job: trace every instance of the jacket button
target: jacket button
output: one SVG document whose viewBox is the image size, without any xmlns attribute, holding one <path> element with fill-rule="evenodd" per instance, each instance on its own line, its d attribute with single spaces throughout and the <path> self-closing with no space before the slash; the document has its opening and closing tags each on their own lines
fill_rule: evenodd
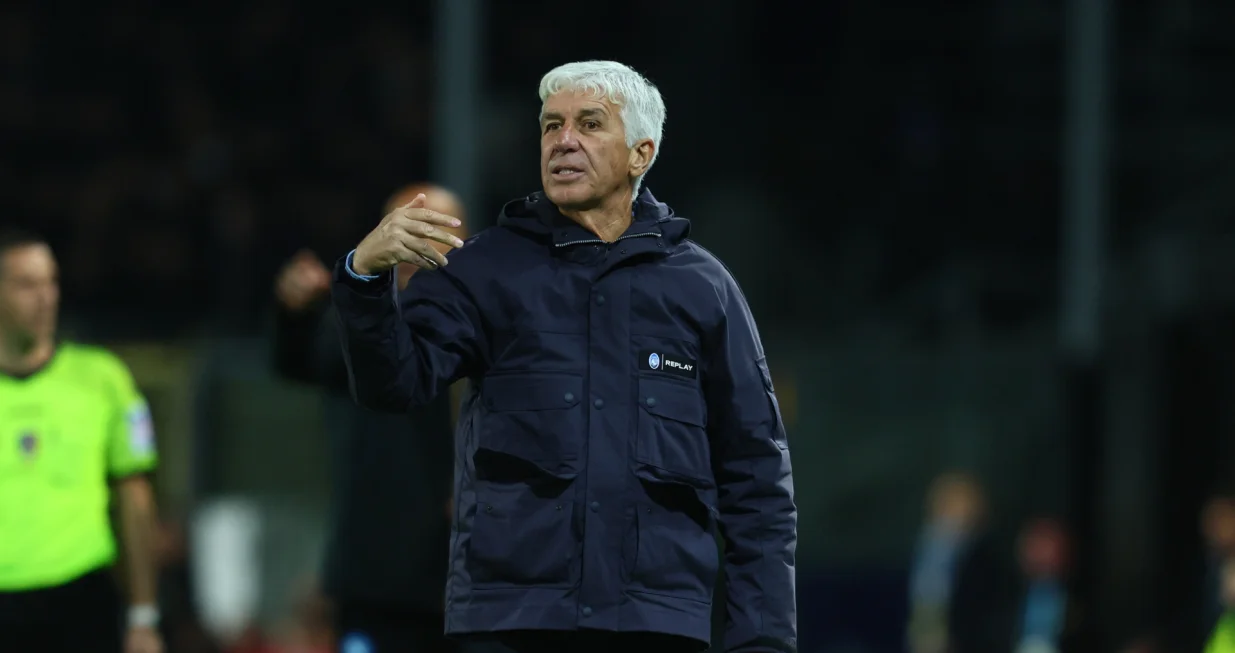
<svg viewBox="0 0 1235 653">
<path fill-rule="evenodd" d="M 491 505 L 486 505 L 485 508 L 485 512 L 490 514 L 493 510 L 493 506 Z"/>
<path fill-rule="evenodd" d="M 565 402 L 569 403 L 574 401 L 575 397 L 574 397 L 573 393 L 568 392 L 564 394 L 564 398 Z"/>
<path fill-rule="evenodd" d="M 593 501 L 590 505 L 591 510 L 594 512 L 598 512 L 600 508 L 600 503 L 595 501 Z"/>
<path fill-rule="evenodd" d="M 650 407 L 656 406 L 657 402 L 657 401 L 655 397 L 647 397 L 645 401 L 646 405 Z"/>
<path fill-rule="evenodd" d="M 604 305 L 606 301 L 605 297 L 602 295 L 598 295 L 596 298 L 596 304 L 599 305 Z"/>
<path fill-rule="evenodd" d="M 596 399 L 594 402 L 594 407 L 597 409 L 601 409 L 604 407 L 604 403 L 603 399 Z"/>
<path fill-rule="evenodd" d="M 586 617 L 590 616 L 594 613 L 593 612 L 592 608 L 588 606 L 583 606 L 582 610 L 582 614 Z"/>
</svg>

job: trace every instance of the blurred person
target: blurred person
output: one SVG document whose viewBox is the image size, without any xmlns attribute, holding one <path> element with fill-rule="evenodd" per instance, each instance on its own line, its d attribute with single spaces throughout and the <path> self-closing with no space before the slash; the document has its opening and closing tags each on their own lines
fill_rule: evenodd
<svg viewBox="0 0 1235 653">
<path fill-rule="evenodd" d="M 1068 641 L 1068 635 L 1074 631 L 1070 616 L 1073 612 L 1067 588 L 1067 573 L 1070 560 L 1070 549 L 1067 533 L 1058 521 L 1043 518 L 1029 523 L 1020 538 L 1020 564 L 1025 581 L 1022 610 L 1015 653 L 1057 653 L 1076 650 Z"/>
<path fill-rule="evenodd" d="M 1221 595 L 1223 606 L 1223 611 L 1214 628 L 1205 649 L 1205 653 L 1235 653 L 1235 559 L 1228 559 L 1221 567 Z"/>
<path fill-rule="evenodd" d="M 453 650 L 455 644 L 444 635 L 444 590 L 448 557 L 452 471 L 452 405 L 448 395 L 403 414 L 393 415 L 366 410 L 352 402 L 337 326 L 329 310 L 330 272 L 313 253 L 303 251 L 287 264 L 276 282 L 275 367 L 283 377 L 319 387 L 324 395 L 326 419 L 332 440 L 333 509 L 324 568 L 324 589 L 333 602 L 341 650 L 355 653 L 397 651 L 432 652 Z M 447 215 L 463 216 L 460 200 L 447 189 L 422 183 L 406 187 L 390 197 L 387 212 L 404 205 L 423 193 L 429 208 Z M 403 264 L 397 271 L 399 288 L 405 287 L 417 267 Z M 452 231 L 457 237 L 467 237 L 462 226 Z"/>
<path fill-rule="evenodd" d="M 666 110 L 657 88 L 620 62 L 566 63 L 540 80 L 541 191 L 506 204 L 498 224 L 463 243 L 445 231 L 459 220 L 424 208 L 424 196 L 387 215 L 335 268 L 333 289 L 353 391 L 358 403 L 397 414 L 435 400 L 453 381 L 470 378 L 456 449 L 456 511 L 447 594 L 447 632 L 460 638 L 464 652 L 703 650 L 710 639 L 711 602 L 719 565 L 724 564 L 728 591 L 724 651 L 796 651 L 795 559 L 797 520 L 787 439 L 757 328 L 741 290 L 720 261 L 687 237 L 690 224 L 640 186 L 658 153 Z M 407 262 L 422 269 L 397 296 L 393 267 Z M 717 522 L 726 546 L 722 563 L 712 531 Z M 447 258 L 433 242 L 459 247 Z"/>
<path fill-rule="evenodd" d="M 908 633 L 910 653 L 989 653 L 1006 650 L 1010 639 L 1004 604 L 1007 590 L 1003 581 L 1003 567 L 986 527 L 988 507 L 984 489 L 974 476 L 961 472 L 950 472 L 937 477 L 928 492 L 925 523 L 918 544 L 910 580 L 910 620 Z"/>
<path fill-rule="evenodd" d="M 1235 558 L 1235 498 L 1222 492 L 1211 497 L 1202 508 L 1200 528 L 1206 551 L 1206 568 L 1205 591 L 1202 605 L 1204 622 L 1201 628 L 1207 633 L 1212 629 L 1215 622 L 1225 611 L 1222 583 L 1223 569 L 1231 559 Z"/>
<path fill-rule="evenodd" d="M 146 475 L 155 469 L 157 458 L 149 410 L 128 369 L 116 356 L 102 349 L 57 341 L 59 288 L 57 263 L 49 244 L 34 234 L 11 231 L 0 234 L 0 633 L 4 650 L 46 653 L 158 653 L 162 650 L 157 603 L 156 516 L 153 488 Z M 122 627 L 121 601 L 109 569 L 117 559 L 117 543 L 110 524 L 109 503 L 118 503 L 120 534 L 126 558 L 129 600 L 127 629 Z"/>
</svg>

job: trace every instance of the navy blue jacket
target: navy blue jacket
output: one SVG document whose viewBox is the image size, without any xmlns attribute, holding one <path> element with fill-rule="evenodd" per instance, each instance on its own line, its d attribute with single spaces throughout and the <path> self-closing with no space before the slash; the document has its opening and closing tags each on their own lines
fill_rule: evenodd
<svg viewBox="0 0 1235 653">
<path fill-rule="evenodd" d="M 566 218 L 540 193 L 507 204 L 497 227 L 481 232 L 452 254 L 447 268 L 415 274 L 405 292 L 396 296 L 391 273 L 360 280 L 343 259 L 336 268 L 333 294 L 355 399 L 370 409 L 401 412 L 431 401 L 461 377 L 473 380 L 461 408 L 454 460 L 456 509 L 447 592 L 447 633 L 456 634 L 524 629 L 557 630 L 591 629 L 672 634 L 709 642 L 711 601 L 720 560 L 711 529 L 718 524 L 723 538 L 728 601 L 726 651 L 790 651 L 796 648 L 795 559 L 797 519 L 787 441 L 764 352 L 745 298 L 722 262 L 687 238 L 690 224 L 644 190 L 635 202 L 634 221 L 622 238 L 608 245 Z"/>
</svg>

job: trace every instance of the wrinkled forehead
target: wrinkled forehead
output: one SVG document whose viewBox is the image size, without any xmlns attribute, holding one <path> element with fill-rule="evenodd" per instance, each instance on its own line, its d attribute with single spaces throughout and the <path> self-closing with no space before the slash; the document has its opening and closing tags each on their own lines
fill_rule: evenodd
<svg viewBox="0 0 1235 653">
<path fill-rule="evenodd" d="M 594 113 L 620 117 L 621 97 L 615 99 L 598 88 L 590 87 L 564 89 L 546 98 L 541 108 L 540 117 L 542 121 L 548 117 L 577 117 Z"/>
</svg>

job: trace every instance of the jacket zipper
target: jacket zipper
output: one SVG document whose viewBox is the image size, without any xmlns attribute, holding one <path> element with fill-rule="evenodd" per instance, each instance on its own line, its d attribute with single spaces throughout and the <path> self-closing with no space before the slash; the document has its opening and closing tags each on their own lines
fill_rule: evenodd
<svg viewBox="0 0 1235 653">
<path fill-rule="evenodd" d="M 578 240 L 555 244 L 555 247 L 563 247 L 584 244 L 610 244 L 600 239 L 588 239 L 584 240 Z M 613 242 L 618 242 L 623 240 L 642 237 L 658 237 L 662 234 L 655 232 L 646 232 L 642 233 L 623 235 Z"/>
</svg>

